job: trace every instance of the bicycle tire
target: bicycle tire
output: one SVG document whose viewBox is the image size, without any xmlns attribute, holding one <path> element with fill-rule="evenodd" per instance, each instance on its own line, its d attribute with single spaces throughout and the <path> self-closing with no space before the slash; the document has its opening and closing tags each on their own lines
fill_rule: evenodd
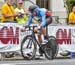
<svg viewBox="0 0 75 65">
<path fill-rule="evenodd" d="M 36 48 L 37 50 L 36 42 L 35 42 L 33 37 L 30 35 L 29 35 L 25 37 L 24 38 L 21 44 L 21 51 L 22 57 L 26 60 L 31 60 L 35 59 L 36 51 L 37 51 Z M 28 38 L 29 39 L 32 40 L 34 47 L 34 49 L 32 53 L 32 56 L 28 57 L 25 56 L 23 50 L 23 46 L 25 42 Z"/>
<path fill-rule="evenodd" d="M 56 58 L 58 51 L 58 44 L 56 38 L 53 36 L 49 36 L 48 43 L 46 45 L 48 46 L 45 48 L 49 47 L 50 48 L 49 53 L 45 50 L 45 57 L 49 60 Z M 49 54 L 50 53 L 52 54 Z"/>
</svg>

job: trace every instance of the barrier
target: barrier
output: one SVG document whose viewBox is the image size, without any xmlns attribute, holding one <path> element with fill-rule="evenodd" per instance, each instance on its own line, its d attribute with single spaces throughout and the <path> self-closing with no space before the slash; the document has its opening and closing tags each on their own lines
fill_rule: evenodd
<svg viewBox="0 0 75 65">
<path fill-rule="evenodd" d="M 0 52 L 4 52 L 15 51 L 20 50 L 20 48 L 21 42 L 24 36 L 25 35 L 21 35 L 25 33 L 23 32 L 21 32 L 21 28 L 22 26 L 15 23 L 0 23 Z"/>
<path fill-rule="evenodd" d="M 24 36 L 30 33 L 22 32 L 21 30 L 22 28 L 21 27 L 23 26 L 16 23 L 10 23 L 12 24 L 8 23 L 0 23 L 0 52 L 15 51 L 20 50 L 20 48 L 21 42 Z M 65 51 L 75 52 L 75 27 L 70 26 L 66 26 L 54 25 L 50 25 L 52 26 L 48 26 L 48 34 L 51 36 L 55 36 L 59 45 L 59 53 Z"/>
<path fill-rule="evenodd" d="M 75 27 L 73 26 L 64 26 L 60 25 L 56 25 L 54 26 L 49 26 L 48 29 L 48 34 L 56 37 L 59 47 L 59 53 L 62 52 L 67 51 L 71 52 L 75 52 Z"/>
</svg>

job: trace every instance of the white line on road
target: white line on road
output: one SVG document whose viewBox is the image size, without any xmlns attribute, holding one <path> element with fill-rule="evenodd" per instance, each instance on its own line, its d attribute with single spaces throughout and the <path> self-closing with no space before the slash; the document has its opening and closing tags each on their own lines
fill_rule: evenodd
<svg viewBox="0 0 75 65">
<path fill-rule="evenodd" d="M 1 65 L 14 65 L 12 64 L 0 64 Z"/>
</svg>

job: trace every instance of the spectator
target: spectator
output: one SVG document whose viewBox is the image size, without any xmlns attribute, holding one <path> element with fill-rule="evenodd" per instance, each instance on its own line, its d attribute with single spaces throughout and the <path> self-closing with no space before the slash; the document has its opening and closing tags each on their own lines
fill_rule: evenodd
<svg viewBox="0 0 75 65">
<path fill-rule="evenodd" d="M 22 7 L 23 3 L 23 1 L 21 0 L 17 0 L 17 8 L 15 10 L 16 13 L 20 13 L 22 15 L 17 17 L 16 18 L 16 19 L 19 24 L 23 24 L 26 23 L 26 22 L 28 18 L 28 12 L 26 12 L 26 16 L 24 10 Z"/>
<path fill-rule="evenodd" d="M 27 23 L 29 16 L 29 11 L 25 11 L 24 21 L 25 20 Z"/>
<path fill-rule="evenodd" d="M 2 21 L 3 23 L 8 22 L 14 22 L 14 18 L 17 16 L 19 16 L 19 14 L 16 14 L 14 9 L 12 5 L 13 4 L 13 0 L 6 0 L 6 2 L 2 7 Z"/>
<path fill-rule="evenodd" d="M 69 15 L 69 24 L 71 25 L 75 25 L 75 4 L 72 8 L 72 11 Z"/>
</svg>

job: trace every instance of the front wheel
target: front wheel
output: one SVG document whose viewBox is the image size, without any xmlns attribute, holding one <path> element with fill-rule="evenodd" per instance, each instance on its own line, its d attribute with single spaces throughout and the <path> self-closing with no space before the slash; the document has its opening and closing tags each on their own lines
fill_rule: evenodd
<svg viewBox="0 0 75 65">
<path fill-rule="evenodd" d="M 46 58 L 50 60 L 56 57 L 56 56 L 58 52 L 58 44 L 56 38 L 53 36 L 49 36 L 47 44 L 46 43 L 45 54 Z"/>
<path fill-rule="evenodd" d="M 21 53 L 24 59 L 29 60 L 34 59 L 36 54 L 36 43 L 32 37 L 31 35 L 27 36 L 23 39 L 23 40 L 21 44 Z"/>
</svg>

